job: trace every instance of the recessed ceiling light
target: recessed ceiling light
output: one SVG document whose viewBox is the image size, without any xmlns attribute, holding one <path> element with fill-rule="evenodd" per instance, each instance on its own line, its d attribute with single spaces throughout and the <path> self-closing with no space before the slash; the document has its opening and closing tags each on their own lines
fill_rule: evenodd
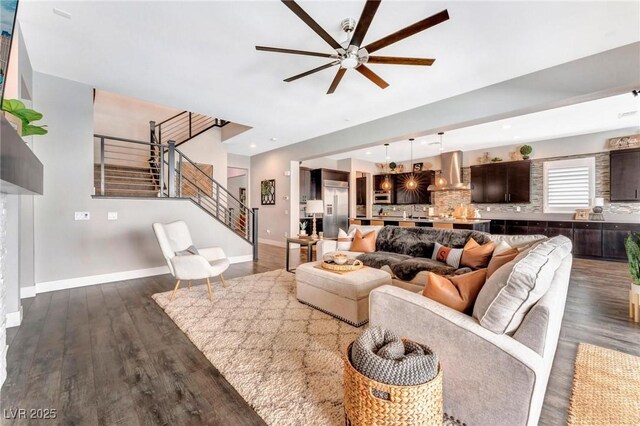
<svg viewBox="0 0 640 426">
<path fill-rule="evenodd" d="M 502 127 L 502 129 L 510 129 L 512 126 L 509 124 L 504 124 Z"/>
<path fill-rule="evenodd" d="M 255 148 L 256 146 L 256 144 L 250 144 L 251 149 L 252 148 Z"/>
<path fill-rule="evenodd" d="M 269 139 L 274 142 L 278 140 L 277 139 L 276 137 L 273 137 Z"/>
<path fill-rule="evenodd" d="M 372 152 L 368 151 L 364 154 L 369 155 L 371 155 L 371 153 Z"/>
<path fill-rule="evenodd" d="M 72 14 L 68 12 L 60 9 L 58 8 L 53 8 L 53 13 L 57 15 L 67 19 L 71 19 Z"/>
<path fill-rule="evenodd" d="M 428 143 L 428 141 L 426 140 L 424 140 L 420 142 L 422 143 L 420 144 L 424 145 Z"/>
<path fill-rule="evenodd" d="M 392 158 L 390 156 L 386 156 L 386 159 L 389 160 Z"/>
<path fill-rule="evenodd" d="M 350 118 L 346 118 L 345 117 L 344 121 L 348 122 L 352 120 Z"/>
<path fill-rule="evenodd" d="M 517 135 L 513 137 L 515 138 L 513 139 L 519 139 L 522 137 L 518 135 Z"/>
</svg>

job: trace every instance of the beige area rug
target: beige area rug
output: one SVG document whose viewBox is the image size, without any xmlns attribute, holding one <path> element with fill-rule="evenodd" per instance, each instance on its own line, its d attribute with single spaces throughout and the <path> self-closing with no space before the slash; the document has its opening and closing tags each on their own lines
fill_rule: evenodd
<svg viewBox="0 0 640 426">
<path fill-rule="evenodd" d="M 295 294 L 295 275 L 281 270 L 270 272 L 229 280 L 227 289 L 215 284 L 213 305 L 208 300 L 205 286 L 196 286 L 191 289 L 180 289 L 174 301 L 169 300 L 171 292 L 156 294 L 152 297 L 227 380 L 269 425 L 344 425 L 342 351 L 363 331 L 297 301 Z M 454 425 L 453 421 L 444 423 Z"/>
<path fill-rule="evenodd" d="M 568 421 L 568 425 L 587 425 L 591 426 L 600 425 L 640 425 L 640 357 L 634 356 L 588 344 L 580 343 L 577 354 L 575 365 L 573 388 L 570 403 Z"/>
<path fill-rule="evenodd" d="M 295 275 L 281 270 L 270 272 L 228 280 L 228 289 L 215 285 L 213 305 L 208 300 L 205 286 L 196 286 L 191 289 L 179 289 L 173 302 L 169 300 L 171 292 L 156 294 L 152 297 L 227 380 L 269 425 L 343 425 L 343 373 L 342 352 L 361 330 L 298 302 L 295 296 Z"/>
</svg>

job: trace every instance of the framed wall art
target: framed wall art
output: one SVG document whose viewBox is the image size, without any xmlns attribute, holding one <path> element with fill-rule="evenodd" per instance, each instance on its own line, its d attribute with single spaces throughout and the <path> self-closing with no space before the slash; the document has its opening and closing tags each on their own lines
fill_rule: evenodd
<svg viewBox="0 0 640 426">
<path fill-rule="evenodd" d="M 276 205 L 276 179 L 270 179 L 261 181 L 261 205 Z"/>
</svg>

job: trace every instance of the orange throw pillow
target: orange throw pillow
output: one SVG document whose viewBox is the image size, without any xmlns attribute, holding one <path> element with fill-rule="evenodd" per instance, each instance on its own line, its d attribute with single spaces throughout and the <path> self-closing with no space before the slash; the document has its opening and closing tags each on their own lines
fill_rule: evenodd
<svg viewBox="0 0 640 426">
<path fill-rule="evenodd" d="M 476 299 L 480 291 L 486 280 L 486 269 L 481 269 L 469 273 L 455 276 L 445 277 L 430 272 L 424 289 L 422 295 L 460 312 L 471 312 Z"/>
<path fill-rule="evenodd" d="M 490 261 L 496 245 L 492 242 L 480 245 L 471 237 L 464 247 L 461 260 L 461 266 L 465 266 L 474 269 L 486 268 Z"/>
<path fill-rule="evenodd" d="M 362 232 L 358 229 L 355 234 L 349 251 L 355 252 L 359 252 L 368 253 L 375 252 L 375 246 L 376 238 L 375 231 L 372 231 L 363 236 Z"/>
<path fill-rule="evenodd" d="M 492 257 L 488 265 L 487 270 L 487 279 L 496 271 L 502 266 L 507 263 L 513 260 L 519 254 L 519 250 L 517 248 L 513 248 Z"/>
</svg>

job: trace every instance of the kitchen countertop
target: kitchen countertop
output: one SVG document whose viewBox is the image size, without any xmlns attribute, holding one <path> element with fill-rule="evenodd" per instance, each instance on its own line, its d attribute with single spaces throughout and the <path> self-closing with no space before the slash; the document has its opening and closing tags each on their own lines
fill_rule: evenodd
<svg viewBox="0 0 640 426">
<path fill-rule="evenodd" d="M 372 217 L 363 217 L 349 218 L 356 220 L 379 220 L 396 222 L 400 221 L 404 221 L 420 223 L 441 223 L 464 224 L 482 223 L 486 223 L 490 222 L 490 219 L 457 219 L 453 218 L 449 219 L 433 218 L 404 218 L 401 216 L 374 216 Z"/>
<path fill-rule="evenodd" d="M 605 221 L 593 221 L 577 220 L 573 218 L 573 214 L 553 213 L 488 213 L 482 213 L 483 219 L 498 220 L 516 220 L 539 221 L 551 221 L 574 222 L 619 223 L 640 223 L 640 214 L 604 214 Z"/>
</svg>

